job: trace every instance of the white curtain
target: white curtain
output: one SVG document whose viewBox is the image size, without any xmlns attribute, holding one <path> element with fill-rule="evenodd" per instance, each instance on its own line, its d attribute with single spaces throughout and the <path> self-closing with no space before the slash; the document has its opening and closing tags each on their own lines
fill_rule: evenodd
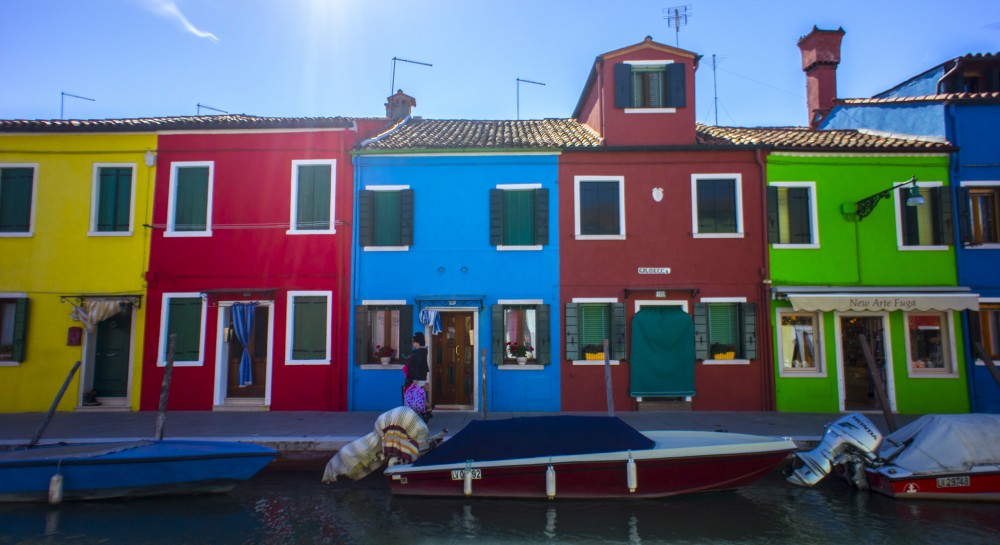
<svg viewBox="0 0 1000 545">
<path fill-rule="evenodd" d="M 118 313 L 119 309 L 119 301 L 100 300 L 84 302 L 81 306 L 75 306 L 71 314 L 74 318 L 78 320 L 83 324 L 86 331 L 92 334 L 96 329 L 96 325 L 102 321 Z"/>
</svg>

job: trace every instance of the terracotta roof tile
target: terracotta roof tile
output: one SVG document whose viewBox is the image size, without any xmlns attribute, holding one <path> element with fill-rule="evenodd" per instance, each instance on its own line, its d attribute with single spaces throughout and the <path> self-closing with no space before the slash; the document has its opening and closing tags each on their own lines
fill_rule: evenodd
<svg viewBox="0 0 1000 545">
<path fill-rule="evenodd" d="M 9 132 L 145 132 L 179 130 L 258 129 L 314 128 L 348 128 L 353 126 L 355 118 L 341 117 L 315 117 L 311 118 L 291 117 L 263 117 L 240 114 L 229 114 L 225 115 L 160 117 L 148 118 L 69 120 L 0 120 L 0 133 Z"/>
<path fill-rule="evenodd" d="M 893 137 L 868 131 L 850 130 L 817 130 L 801 127 L 748 128 L 736 127 L 720 127 L 697 124 L 698 135 L 724 140 L 733 144 L 766 146 L 784 150 L 815 150 L 924 151 L 948 151 L 953 147 L 946 142 L 935 141 L 924 139 Z"/>
<path fill-rule="evenodd" d="M 363 143 L 360 149 L 367 151 L 470 149 L 547 149 L 571 147 L 597 147 L 602 142 L 597 133 L 586 125 L 570 119 L 514 120 L 437 120 L 418 118 L 411 118 L 386 132 Z"/>
<path fill-rule="evenodd" d="M 855 105 L 872 104 L 892 104 L 926 102 L 958 101 L 963 102 L 996 102 L 1000 101 L 1000 92 L 980 92 L 974 93 L 962 92 L 960 93 L 947 93 L 931 95 L 915 96 L 885 97 L 839 99 L 835 100 L 837 104 Z"/>
</svg>

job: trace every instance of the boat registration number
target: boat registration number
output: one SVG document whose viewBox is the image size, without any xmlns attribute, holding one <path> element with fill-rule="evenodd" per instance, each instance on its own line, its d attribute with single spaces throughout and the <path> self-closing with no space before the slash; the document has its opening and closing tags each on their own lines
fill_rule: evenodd
<svg viewBox="0 0 1000 545">
<path fill-rule="evenodd" d="M 970 476 L 958 476 L 954 477 L 936 478 L 938 488 L 959 487 L 966 487 L 970 486 Z"/>
<path fill-rule="evenodd" d="M 451 470 L 451 480 L 464 480 L 466 470 Z M 472 469 L 468 470 L 471 474 L 471 479 L 481 479 L 482 477 L 481 469 Z"/>
</svg>

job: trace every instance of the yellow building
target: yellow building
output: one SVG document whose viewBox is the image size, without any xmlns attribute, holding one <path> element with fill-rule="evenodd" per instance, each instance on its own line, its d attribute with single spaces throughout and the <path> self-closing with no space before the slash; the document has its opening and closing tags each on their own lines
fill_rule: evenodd
<svg viewBox="0 0 1000 545">
<path fill-rule="evenodd" d="M 150 224 L 155 166 L 156 136 L 148 127 L 104 127 L 102 122 L 36 121 L 0 121 L 0 412 L 47 411 L 76 360 L 82 363 L 58 406 L 59 410 L 138 410 L 143 351 L 145 272 L 147 266 L 150 233 L 143 225 Z"/>
</svg>

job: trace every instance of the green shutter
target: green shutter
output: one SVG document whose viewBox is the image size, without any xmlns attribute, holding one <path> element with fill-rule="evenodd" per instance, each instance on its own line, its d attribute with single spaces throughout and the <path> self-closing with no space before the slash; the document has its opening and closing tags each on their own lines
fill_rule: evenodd
<svg viewBox="0 0 1000 545">
<path fill-rule="evenodd" d="M 788 188 L 789 221 L 790 227 L 790 242 L 793 244 L 812 244 L 811 229 L 810 206 L 809 189 L 805 188 Z"/>
<path fill-rule="evenodd" d="M 708 349 L 709 347 L 709 333 L 707 311 L 707 304 L 703 303 L 693 303 L 693 321 L 695 333 L 695 358 L 702 360 L 709 359 Z"/>
<path fill-rule="evenodd" d="M 543 365 L 548 365 L 551 361 L 551 323 L 550 306 L 544 304 L 535 306 L 536 314 L 536 326 L 535 347 L 536 363 Z"/>
<path fill-rule="evenodd" d="M 492 357 L 492 364 L 499 365 L 503 363 L 506 355 L 506 348 L 504 332 L 505 323 L 504 318 L 504 308 L 502 304 L 491 305 L 491 318 L 492 322 L 491 333 Z"/>
<path fill-rule="evenodd" d="M 296 296 L 293 301 L 292 360 L 326 360 L 327 318 L 327 298 L 323 296 Z"/>
<path fill-rule="evenodd" d="M 501 222 L 502 244 L 510 246 L 529 246 L 534 244 L 535 221 L 534 216 L 535 207 L 533 190 L 506 190 L 502 192 L 503 209 Z"/>
<path fill-rule="evenodd" d="M 298 165 L 298 185 L 296 230 L 330 230 L 331 210 L 332 170 L 330 165 Z"/>
<path fill-rule="evenodd" d="M 187 298 L 170 298 L 168 311 L 167 338 L 171 335 L 176 335 L 174 354 L 175 361 L 200 361 L 202 304 L 202 299 L 198 297 L 191 297 Z M 162 357 L 166 361 L 169 343 L 165 342 Z"/>
<path fill-rule="evenodd" d="M 956 205 L 958 217 L 959 237 L 959 243 L 963 245 L 969 245 L 974 243 L 974 239 L 972 230 L 970 204 L 970 197 L 968 189 L 959 187 L 957 190 L 957 200 Z"/>
<path fill-rule="evenodd" d="M 768 241 L 771 244 L 777 244 L 781 242 L 780 236 L 779 201 L 778 197 L 779 187 L 775 186 L 768 186 L 766 190 L 767 202 Z"/>
<path fill-rule="evenodd" d="M 97 206 L 98 215 L 96 228 L 100 232 L 119 232 L 128 231 L 131 202 L 131 191 L 132 171 L 131 167 L 101 167 L 99 171 L 98 201 Z"/>
<path fill-rule="evenodd" d="M 587 345 L 603 345 L 604 340 L 611 341 L 611 313 L 609 304 L 605 303 L 589 303 L 585 304 L 580 304 L 579 309 L 580 339 L 581 349 Z"/>
<path fill-rule="evenodd" d="M 13 328 L 12 362 L 25 362 L 26 347 L 28 324 L 28 310 L 29 304 L 27 298 L 19 298 L 15 300 L 15 308 Z"/>
<path fill-rule="evenodd" d="M 736 233 L 736 213 L 735 180 L 729 179 L 702 179 L 697 181 L 698 233 Z"/>
<path fill-rule="evenodd" d="M 614 106 L 617 108 L 631 108 L 633 103 L 631 65 L 623 63 L 618 63 L 614 65 L 614 87 L 615 85 Z"/>
<path fill-rule="evenodd" d="M 400 246 L 402 237 L 401 195 L 399 191 L 375 191 L 374 196 L 374 246 Z"/>
<path fill-rule="evenodd" d="M 354 364 L 363 364 L 368 363 L 369 359 L 368 348 L 370 345 L 369 341 L 371 328 L 369 321 L 369 314 L 366 306 L 362 305 L 355 306 L 354 319 Z"/>
<path fill-rule="evenodd" d="M 565 359 L 574 360 L 579 360 L 581 347 L 580 343 L 579 320 L 579 305 L 576 303 L 567 303 L 565 307 Z"/>
<path fill-rule="evenodd" d="M 30 228 L 33 182 L 33 168 L 1 168 L 0 173 L 0 232 L 29 232 Z"/>
<path fill-rule="evenodd" d="M 414 219 L 415 215 L 414 196 L 414 192 L 411 188 L 400 191 L 401 237 L 401 246 L 412 246 L 414 241 Z"/>
<path fill-rule="evenodd" d="M 937 207 L 936 212 L 935 243 L 941 245 L 955 245 L 955 240 L 953 222 L 954 221 L 952 207 L 951 188 L 946 186 L 932 188 L 932 200 Z"/>
<path fill-rule="evenodd" d="M 359 243 L 361 247 L 373 246 L 374 238 L 374 192 L 369 190 L 361 190 L 359 193 L 358 222 Z"/>
<path fill-rule="evenodd" d="M 611 354 L 611 359 L 618 360 L 622 360 L 626 359 L 626 312 L 624 303 L 614 303 L 610 305 L 611 307 L 611 336 L 610 340 Z"/>
<path fill-rule="evenodd" d="M 549 245 L 549 189 L 540 188 L 534 191 L 535 214 L 534 219 L 535 223 L 534 242 L 537 245 Z"/>
<path fill-rule="evenodd" d="M 908 197 L 908 188 L 902 188 L 897 191 L 897 197 L 901 205 L 902 216 L 901 220 L 903 245 L 908 246 L 921 245 L 920 232 L 920 226 L 917 207 L 905 205 Z"/>
<path fill-rule="evenodd" d="M 206 231 L 207 227 L 209 172 L 209 167 L 180 167 L 177 171 L 177 186 L 175 192 L 174 231 Z"/>
<path fill-rule="evenodd" d="M 740 305 L 740 311 L 742 315 L 742 321 L 741 342 L 743 359 L 757 359 L 757 328 L 756 303 L 744 303 Z"/>
<path fill-rule="evenodd" d="M 671 63 L 666 66 L 666 72 L 665 99 L 663 103 L 666 107 L 681 108 L 686 106 L 686 65 L 682 63 Z"/>
<path fill-rule="evenodd" d="M 503 244 L 502 231 L 503 233 L 503 215 L 504 191 L 499 189 L 491 189 L 489 192 L 489 199 L 490 245 L 495 246 L 499 246 Z"/>
</svg>

